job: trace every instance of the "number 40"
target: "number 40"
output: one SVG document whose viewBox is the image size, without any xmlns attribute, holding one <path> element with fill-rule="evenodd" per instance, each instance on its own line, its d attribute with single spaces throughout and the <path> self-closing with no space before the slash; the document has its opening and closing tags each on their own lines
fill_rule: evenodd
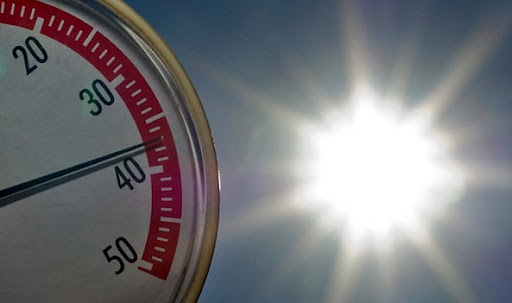
<svg viewBox="0 0 512 303">
<path fill-rule="evenodd" d="M 144 172 L 141 168 L 139 164 L 131 157 L 126 157 L 123 162 L 124 170 L 131 178 L 128 178 L 121 168 L 119 166 L 115 166 L 115 171 L 118 185 L 120 189 L 126 186 L 131 190 L 135 189 L 131 183 L 132 179 L 136 182 L 137 183 L 142 183 L 146 177 Z"/>
</svg>

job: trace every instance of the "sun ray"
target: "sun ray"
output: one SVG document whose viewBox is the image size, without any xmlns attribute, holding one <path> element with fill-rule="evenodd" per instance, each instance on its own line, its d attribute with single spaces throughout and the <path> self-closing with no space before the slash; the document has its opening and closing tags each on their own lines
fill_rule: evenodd
<svg viewBox="0 0 512 303">
<path fill-rule="evenodd" d="M 412 72 L 412 66 L 414 62 L 415 56 L 419 46 L 419 42 L 420 34 L 423 28 L 426 19 L 425 13 L 424 13 L 428 3 L 428 1 L 421 1 L 414 11 L 413 16 L 409 19 L 413 20 L 413 24 L 409 26 L 408 32 L 404 42 L 398 52 L 394 67 L 390 74 L 390 80 L 389 87 L 385 95 L 388 102 L 403 102 L 408 82 Z"/>
<path fill-rule="evenodd" d="M 357 284 L 361 269 L 361 251 L 362 247 L 357 245 L 348 245 L 345 240 L 340 238 L 339 245 L 337 252 L 337 257 L 335 261 L 327 289 L 326 293 L 325 302 L 329 303 L 348 302 L 352 291 Z"/>
<path fill-rule="evenodd" d="M 268 280 L 265 284 L 270 287 L 279 283 L 280 282 L 288 280 L 290 276 L 294 274 L 296 270 L 302 266 L 305 260 L 312 260 L 317 254 L 317 250 L 320 247 L 321 243 L 324 230 L 317 226 L 312 226 L 309 231 L 301 236 L 301 241 L 293 247 L 289 248 L 288 257 L 284 260 L 281 263 L 276 269 L 273 274 L 271 274 Z"/>
<path fill-rule="evenodd" d="M 311 75 L 308 71 L 303 62 L 297 58 L 289 57 L 287 60 L 288 64 L 287 64 L 293 76 L 300 84 L 301 89 L 306 90 L 306 100 L 314 100 L 316 108 L 321 109 L 325 109 L 330 107 L 334 101 L 320 88 L 321 86 Z"/>
<path fill-rule="evenodd" d="M 475 298 L 471 291 L 470 287 L 466 284 L 449 259 L 443 252 L 439 246 L 428 232 L 424 230 L 421 236 L 411 238 L 411 241 L 417 245 L 419 251 L 437 276 L 443 283 L 443 284 L 458 302 L 471 303 L 475 302 Z"/>
<path fill-rule="evenodd" d="M 378 260 L 378 271 L 380 286 L 380 291 L 383 297 L 385 297 L 390 294 L 391 289 L 392 291 L 392 286 L 395 280 L 396 270 L 397 266 L 394 253 L 394 248 L 392 243 L 389 243 L 383 247 L 379 247 L 379 249 L 374 250 Z"/>
<path fill-rule="evenodd" d="M 236 78 L 236 77 L 206 61 L 207 60 L 198 59 L 196 63 L 202 72 L 209 75 L 211 79 L 233 94 L 240 103 L 237 105 L 242 105 L 242 104 L 251 109 L 262 113 L 269 117 L 273 118 L 273 121 L 277 121 L 285 128 L 293 128 L 297 125 L 301 125 L 305 123 L 311 123 L 311 120 L 297 112 L 295 112 L 290 108 L 279 104 L 280 102 L 270 97 L 265 93 L 258 91 Z"/>
<path fill-rule="evenodd" d="M 368 60 L 365 60 L 370 56 L 366 55 L 367 46 L 365 33 L 363 29 L 362 19 L 359 12 L 355 1 L 343 0 L 341 3 L 341 18 L 344 22 L 342 24 L 345 43 L 341 48 L 346 50 L 346 55 L 345 60 L 349 66 L 349 70 L 348 72 L 351 83 L 350 87 L 355 87 L 361 83 L 367 82 L 368 78 L 368 68 L 367 66 Z"/>
<path fill-rule="evenodd" d="M 478 121 L 473 121 L 470 124 L 466 123 L 463 125 L 455 127 L 451 132 L 452 137 L 458 139 L 452 143 L 454 143 L 453 148 L 462 149 L 471 146 L 475 146 L 478 142 L 480 140 L 487 138 L 491 134 L 499 132 L 512 127 L 512 123 L 508 114 L 504 110 L 500 113 L 495 113 L 492 116 L 486 113 L 479 112 L 469 116 L 468 114 L 468 118 L 476 117 L 478 114 Z"/>
<path fill-rule="evenodd" d="M 493 52 L 504 39 L 510 31 L 512 23 L 512 17 L 508 14 L 502 15 L 493 11 L 482 18 L 480 24 L 458 53 L 454 56 L 449 67 L 449 73 L 442 77 L 439 83 L 420 103 L 418 111 L 427 113 L 433 120 L 448 106 L 449 102 L 456 102 L 456 97 L 483 65 Z"/>
<path fill-rule="evenodd" d="M 465 166 L 467 167 L 465 174 L 467 178 L 467 183 L 471 185 L 474 188 L 478 188 L 478 187 L 490 189 L 509 189 L 512 182 L 512 167 L 509 165 L 505 165 L 494 163 L 485 162 L 483 163 L 471 162 L 467 161 Z"/>
<path fill-rule="evenodd" d="M 245 210 L 241 213 L 237 212 L 233 214 L 227 214 L 227 216 L 224 220 L 223 229 L 223 237 L 226 239 L 234 239 L 243 235 L 245 236 L 256 230 L 269 226 L 273 224 L 302 214 L 298 208 L 294 206 L 293 198 L 294 194 L 289 191 L 283 191 L 283 192 L 270 196 L 264 196 L 258 201 L 253 202 L 253 206 Z"/>
</svg>

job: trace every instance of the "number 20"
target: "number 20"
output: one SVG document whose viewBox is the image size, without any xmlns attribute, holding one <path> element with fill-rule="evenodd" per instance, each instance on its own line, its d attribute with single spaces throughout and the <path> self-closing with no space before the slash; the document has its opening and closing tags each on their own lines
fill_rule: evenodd
<svg viewBox="0 0 512 303">
<path fill-rule="evenodd" d="M 25 39 L 25 45 L 26 49 L 22 46 L 17 46 L 11 51 L 15 59 L 19 59 L 19 52 L 23 56 L 26 72 L 27 76 L 28 75 L 38 68 L 36 64 L 30 64 L 29 57 L 28 53 L 30 53 L 35 60 L 41 64 L 46 62 L 48 59 L 48 55 L 46 51 L 39 41 L 35 37 L 31 36 Z M 38 52 L 35 51 L 37 48 Z"/>
</svg>

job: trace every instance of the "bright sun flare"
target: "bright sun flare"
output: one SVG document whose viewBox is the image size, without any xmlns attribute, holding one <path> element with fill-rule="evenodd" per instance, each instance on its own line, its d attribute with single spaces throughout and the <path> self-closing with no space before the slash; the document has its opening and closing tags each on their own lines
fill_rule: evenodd
<svg viewBox="0 0 512 303">
<path fill-rule="evenodd" d="M 313 128 L 307 131 L 308 143 L 311 152 L 308 171 L 313 176 L 307 191 L 307 202 L 319 211 L 323 220 L 340 227 L 355 241 L 368 238 L 387 238 L 392 231 L 404 231 L 412 234 L 420 229 L 427 218 L 440 210 L 448 202 L 454 200 L 462 188 L 463 180 L 460 170 L 447 158 L 447 144 L 429 129 L 428 120 L 420 116 L 405 116 L 391 106 L 385 107 L 368 88 L 361 88 L 356 93 L 347 109 L 332 123 L 320 128 Z"/>
</svg>

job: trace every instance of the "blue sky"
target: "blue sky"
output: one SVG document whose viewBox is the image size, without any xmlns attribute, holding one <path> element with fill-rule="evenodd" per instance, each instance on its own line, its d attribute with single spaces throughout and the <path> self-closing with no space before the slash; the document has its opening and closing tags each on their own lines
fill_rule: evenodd
<svg viewBox="0 0 512 303">
<path fill-rule="evenodd" d="M 482 176 L 482 180 L 469 185 L 460 200 L 452 206 L 444 217 L 431 224 L 431 234 L 447 259 L 447 264 L 455 269 L 476 302 L 510 302 L 512 298 L 512 221 L 510 215 L 512 208 L 512 146 L 511 142 L 512 64 L 512 3 L 506 0 L 482 1 L 368 1 L 285 1 L 142 1 L 126 0 L 129 4 L 145 18 L 167 42 L 185 67 L 203 102 L 217 147 L 222 183 L 221 213 L 217 246 L 200 302 L 321 302 L 325 300 L 343 248 L 335 231 L 319 231 L 314 214 L 285 208 L 287 195 L 302 184 L 301 177 L 293 174 L 294 165 L 300 160 L 300 135 L 295 120 L 318 121 L 326 109 L 340 107 L 355 78 L 351 72 L 350 49 L 347 20 L 355 16 L 360 25 L 356 37 L 362 46 L 359 50 L 367 71 L 366 80 L 379 92 L 385 93 L 393 84 L 390 76 L 398 63 L 408 66 L 402 90 L 406 105 L 412 107 L 445 84 L 450 83 L 454 89 L 445 91 L 446 101 L 436 121 L 436 126 L 463 138 L 453 151 L 454 157 Z M 422 250 L 405 239 L 397 239 L 393 255 L 385 258 L 371 250 L 359 257 L 359 274 L 354 276 L 349 302 L 456 302 L 458 297 L 439 272 Z"/>
</svg>

